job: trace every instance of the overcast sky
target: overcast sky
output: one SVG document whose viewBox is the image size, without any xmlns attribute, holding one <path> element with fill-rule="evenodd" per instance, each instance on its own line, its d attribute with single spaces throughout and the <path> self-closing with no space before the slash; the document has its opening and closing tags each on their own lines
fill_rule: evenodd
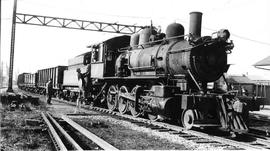
<svg viewBox="0 0 270 151">
<path fill-rule="evenodd" d="M 189 12 L 194 11 L 199 11 L 203 13 L 202 30 L 202 35 L 209 35 L 215 31 L 224 28 L 228 29 L 231 33 L 231 40 L 233 40 L 235 47 L 229 57 L 229 63 L 233 64 L 229 70 L 229 74 L 244 74 L 265 76 L 270 78 L 270 71 L 266 71 L 255 69 L 252 65 L 264 58 L 270 55 L 270 0 L 165 0 L 83 0 L 18 0 L 17 12 L 38 15 L 69 18 L 117 23 L 142 25 L 149 25 L 152 19 L 154 26 L 161 26 L 164 32 L 167 25 L 173 22 L 177 22 L 183 24 L 187 35 L 189 19 Z M 68 59 L 89 50 L 85 47 L 88 45 L 117 35 L 117 34 L 98 32 L 45 27 L 17 24 L 16 27 L 16 36 L 14 72 L 34 72 L 41 68 L 52 67 L 58 65 L 67 65 Z M 10 40 L 11 30 L 11 20 L 13 4 L 13 0 L 2 0 L 2 14 L 1 60 L 9 63 Z"/>
</svg>

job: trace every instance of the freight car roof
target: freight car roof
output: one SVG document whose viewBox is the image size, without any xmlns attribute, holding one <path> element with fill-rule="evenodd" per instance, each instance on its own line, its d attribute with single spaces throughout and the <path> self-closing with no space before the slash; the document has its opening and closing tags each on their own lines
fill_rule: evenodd
<svg viewBox="0 0 270 151">
<path fill-rule="evenodd" d="M 54 68 L 66 68 L 68 66 L 58 65 L 60 66 L 56 66 L 47 68 L 40 69 L 37 71 L 40 71 Z"/>
</svg>

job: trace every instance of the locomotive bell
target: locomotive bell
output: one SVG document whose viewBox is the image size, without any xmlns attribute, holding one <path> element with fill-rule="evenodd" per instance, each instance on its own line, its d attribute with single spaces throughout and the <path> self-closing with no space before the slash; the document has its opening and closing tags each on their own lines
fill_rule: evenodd
<svg viewBox="0 0 270 151">
<path fill-rule="evenodd" d="M 190 19 L 189 32 L 194 38 L 201 37 L 201 29 L 202 17 L 202 13 L 200 12 L 191 12 L 190 15 Z"/>
</svg>

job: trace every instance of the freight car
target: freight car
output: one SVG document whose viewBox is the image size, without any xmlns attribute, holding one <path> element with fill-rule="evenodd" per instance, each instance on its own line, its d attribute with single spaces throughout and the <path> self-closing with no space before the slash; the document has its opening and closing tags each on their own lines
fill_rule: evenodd
<svg viewBox="0 0 270 151">
<path fill-rule="evenodd" d="M 53 89 L 55 96 L 58 96 L 62 94 L 63 77 L 63 73 L 67 68 L 67 66 L 57 66 L 55 67 L 38 70 L 36 73 L 23 73 L 18 75 L 18 77 L 17 84 L 20 89 L 32 92 L 41 94 L 45 94 L 46 92 L 46 83 L 50 80 L 48 79 L 52 79 L 53 85 Z"/>
<path fill-rule="evenodd" d="M 36 91 L 41 94 L 45 94 L 46 92 L 46 83 L 50 80 L 48 79 L 52 79 L 53 88 L 54 94 L 58 96 L 62 90 L 63 78 L 63 73 L 67 68 L 67 66 L 57 66 L 55 67 L 49 68 L 38 70 L 37 75 L 38 79 L 37 80 L 37 89 Z"/>
<path fill-rule="evenodd" d="M 234 94 L 229 91 L 220 91 L 220 86 L 216 83 L 212 88 L 210 84 L 221 78 L 225 80 L 224 75 L 227 71 L 229 67 L 227 63 L 227 56 L 234 47 L 233 43 L 229 40 L 230 34 L 228 30 L 224 29 L 218 31 L 209 36 L 201 36 L 201 29 L 202 13 L 193 11 L 190 15 L 190 24 L 189 33 L 185 35 L 184 27 L 180 24 L 174 23 L 168 26 L 165 33 L 162 33 L 151 26 L 144 29 L 142 31 L 131 36 L 121 36 L 112 38 L 97 44 L 89 46 L 90 51 L 69 60 L 69 66 L 64 72 L 62 91 L 63 97 L 73 100 L 76 98 L 78 91 L 76 68 L 80 68 L 84 73 L 87 67 L 91 66 L 91 73 L 87 85 L 92 85 L 86 89 L 87 96 L 86 101 L 90 101 L 97 105 L 106 105 L 109 110 L 117 110 L 122 114 L 129 112 L 135 117 L 142 115 L 148 116 L 150 120 L 165 119 L 172 119 L 176 120 L 186 128 L 189 129 L 195 126 L 201 127 L 218 126 L 226 130 L 242 133 L 248 131 L 248 127 L 247 123 L 249 111 L 257 109 L 255 103 L 253 106 L 249 105 L 251 100 L 240 100 Z M 43 76 L 39 74 L 39 80 Z M 43 85 L 37 84 L 40 88 Z"/>
<path fill-rule="evenodd" d="M 18 75 L 17 82 L 18 88 L 23 89 L 24 89 L 25 83 L 25 75 L 27 74 L 31 74 L 29 73 L 22 73 Z"/>
<path fill-rule="evenodd" d="M 236 95 L 239 99 L 244 101 L 247 100 L 255 100 L 250 102 L 248 105 L 250 105 L 255 107 L 261 107 L 259 106 L 260 104 L 262 109 L 267 103 L 267 86 L 265 85 L 258 84 L 255 82 L 249 79 L 247 76 L 243 75 L 244 76 L 229 76 L 226 78 L 228 83 L 230 86 L 232 91 L 234 91 Z M 256 104 L 255 106 L 254 104 L 255 102 Z M 253 102 L 253 104 L 251 103 Z M 259 110 L 258 108 L 257 110 Z"/>
<path fill-rule="evenodd" d="M 18 76 L 17 84 L 19 88 L 24 90 L 32 92 L 36 92 L 35 89 L 36 91 L 37 77 L 37 73 L 23 73 Z"/>
</svg>

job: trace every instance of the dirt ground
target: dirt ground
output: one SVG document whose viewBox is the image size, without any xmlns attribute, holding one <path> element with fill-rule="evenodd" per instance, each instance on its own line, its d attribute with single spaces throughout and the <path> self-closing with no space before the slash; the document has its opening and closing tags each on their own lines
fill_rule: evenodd
<svg viewBox="0 0 270 151">
<path fill-rule="evenodd" d="M 21 150 L 43 150 L 53 150 L 53 145 L 50 139 L 49 135 L 44 127 L 40 126 L 41 124 L 41 120 L 40 111 L 46 110 L 45 104 L 41 101 L 38 101 L 40 105 L 36 106 L 32 105 L 29 103 L 24 106 L 20 105 L 16 108 L 10 108 L 10 105 L 0 103 L 0 115 L 1 113 L 0 120 L 0 151 L 6 151 L 12 150 L 16 151 Z"/>
<path fill-rule="evenodd" d="M 105 140 L 119 149 L 127 150 L 200 150 L 212 150 L 216 148 L 210 147 L 206 144 L 200 145 L 177 136 L 152 130 L 149 128 L 145 128 L 121 119 L 115 118 L 108 115 L 99 115 L 94 111 L 81 109 L 82 113 L 92 114 L 92 116 L 75 116 L 78 118 L 72 117 L 76 122 Z M 42 120 L 39 112 L 45 111 L 49 111 L 56 116 L 61 114 L 74 113 L 74 106 L 70 106 L 56 101 L 52 101 L 52 105 L 47 105 L 45 102 L 45 97 L 41 97 L 39 101 L 39 105 L 33 105 L 29 103 L 24 106 L 20 106 L 16 108 L 9 108 L 11 106 L 0 103 L 0 143 L 0 151 L 11 150 L 36 150 L 40 151 L 47 150 L 54 150 L 53 144 L 50 139 L 50 137 L 46 130 L 45 126 L 40 125 Z"/>
</svg>

